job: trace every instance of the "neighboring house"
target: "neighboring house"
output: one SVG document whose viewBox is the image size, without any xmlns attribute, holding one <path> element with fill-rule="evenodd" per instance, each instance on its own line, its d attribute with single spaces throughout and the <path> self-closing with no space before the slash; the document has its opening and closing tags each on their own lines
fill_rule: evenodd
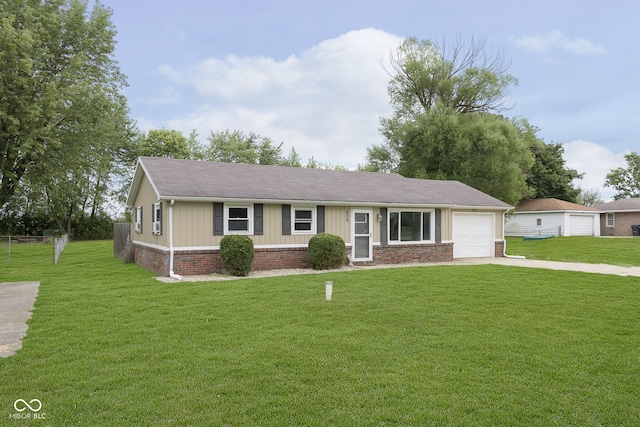
<svg viewBox="0 0 640 427">
<path fill-rule="evenodd" d="M 151 271 L 165 275 L 205 274 L 224 271 L 218 252 L 222 237 L 229 234 L 249 235 L 254 243 L 254 270 L 308 267 L 307 248 L 310 237 L 318 233 L 325 232 L 340 236 L 345 241 L 349 258 L 355 264 L 382 264 L 451 261 L 455 258 L 503 256 L 504 250 L 503 227 L 505 213 L 511 206 L 478 190 L 456 181 L 412 179 L 393 174 L 195 161 L 142 157 L 138 162 L 127 201 L 133 215 L 132 238 L 135 262 Z"/>
<path fill-rule="evenodd" d="M 514 215 L 507 217 L 505 228 L 505 235 L 512 236 L 553 235 L 560 236 L 600 236 L 600 209 L 581 205 L 553 198 L 542 199 L 522 200 L 516 208 Z"/>
<path fill-rule="evenodd" d="M 640 225 L 640 198 L 628 198 L 605 203 L 595 207 L 602 211 L 600 218 L 601 235 L 605 236 L 633 236 L 632 225 Z"/>
</svg>

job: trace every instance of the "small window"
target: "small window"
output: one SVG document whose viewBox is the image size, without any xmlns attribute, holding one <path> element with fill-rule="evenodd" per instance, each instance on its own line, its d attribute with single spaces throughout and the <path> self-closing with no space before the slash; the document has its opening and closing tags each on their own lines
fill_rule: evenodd
<svg viewBox="0 0 640 427">
<path fill-rule="evenodd" d="M 226 211 L 225 234 L 253 234 L 251 216 L 251 208 L 248 206 L 226 206 Z"/>
<path fill-rule="evenodd" d="M 157 235 L 162 235 L 162 203 L 158 202 L 153 205 L 152 218 L 152 234 Z"/>
<path fill-rule="evenodd" d="M 606 216 L 606 226 L 609 227 L 614 227 L 615 223 L 614 213 L 607 213 Z"/>
<path fill-rule="evenodd" d="M 292 224 L 292 230 L 293 234 L 314 234 L 316 229 L 315 224 L 315 209 L 308 207 L 293 207 Z"/>
<path fill-rule="evenodd" d="M 142 206 L 138 206 L 135 208 L 134 217 L 134 231 L 137 233 L 142 233 Z"/>
<path fill-rule="evenodd" d="M 542 224 L 542 220 L 543 219 L 539 218 L 537 220 L 537 226 L 541 226 Z"/>
</svg>

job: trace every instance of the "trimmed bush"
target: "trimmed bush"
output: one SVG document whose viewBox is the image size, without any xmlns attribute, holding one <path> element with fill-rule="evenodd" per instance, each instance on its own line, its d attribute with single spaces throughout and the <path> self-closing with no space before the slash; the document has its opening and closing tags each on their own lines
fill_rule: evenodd
<svg viewBox="0 0 640 427">
<path fill-rule="evenodd" d="M 343 267 L 346 254 L 345 242 L 341 237 L 327 233 L 321 233 L 312 237 L 309 242 L 308 249 L 308 258 L 313 268 L 320 270 L 338 268 Z"/>
<path fill-rule="evenodd" d="M 253 261 L 254 255 L 253 241 L 248 236 L 240 235 L 228 235 L 222 238 L 220 246 L 220 255 L 224 266 L 229 274 L 236 276 L 246 276 L 251 270 L 251 266 Z"/>
</svg>

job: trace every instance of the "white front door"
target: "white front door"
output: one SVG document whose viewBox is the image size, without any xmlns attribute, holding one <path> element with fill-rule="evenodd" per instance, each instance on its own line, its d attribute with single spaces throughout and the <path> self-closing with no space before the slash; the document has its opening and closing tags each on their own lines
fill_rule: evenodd
<svg viewBox="0 0 640 427">
<path fill-rule="evenodd" d="M 354 209 L 351 216 L 352 222 L 351 232 L 352 236 L 352 261 L 371 261 L 373 258 L 373 245 L 372 218 L 373 210 Z"/>
</svg>

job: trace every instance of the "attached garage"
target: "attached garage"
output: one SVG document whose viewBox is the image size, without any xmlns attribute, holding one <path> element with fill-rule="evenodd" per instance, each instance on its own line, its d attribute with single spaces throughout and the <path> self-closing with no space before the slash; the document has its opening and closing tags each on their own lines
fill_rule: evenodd
<svg viewBox="0 0 640 427">
<path fill-rule="evenodd" d="M 594 223 L 595 219 L 594 215 L 569 215 L 569 235 L 574 236 L 594 236 Z"/>
<path fill-rule="evenodd" d="M 495 225 L 495 214 L 491 213 L 453 213 L 452 230 L 453 244 L 453 258 L 490 257 L 495 257 L 495 241 L 494 237 L 495 233 L 494 229 Z"/>
</svg>

